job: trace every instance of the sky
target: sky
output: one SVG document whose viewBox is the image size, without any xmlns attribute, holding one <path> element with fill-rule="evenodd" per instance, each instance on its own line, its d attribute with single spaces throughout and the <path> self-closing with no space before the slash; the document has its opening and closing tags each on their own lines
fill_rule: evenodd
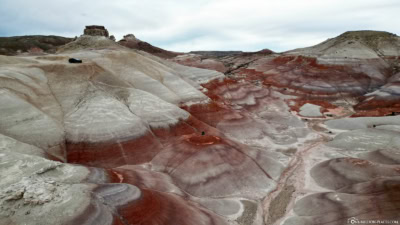
<svg viewBox="0 0 400 225">
<path fill-rule="evenodd" d="M 373 30 L 386 31 L 400 35 L 399 17 L 400 5 L 400 0 L 62 0 L 0 0 L 0 36 L 31 35 L 35 34 L 74 37 L 82 34 L 85 25 L 103 25 L 119 40 L 126 34 L 132 33 L 138 38 L 154 45 L 168 50 L 184 52 L 199 50 L 233 50 L 254 51 L 269 49 L 278 52 L 314 45 L 347 31 L 354 30 Z"/>
</svg>

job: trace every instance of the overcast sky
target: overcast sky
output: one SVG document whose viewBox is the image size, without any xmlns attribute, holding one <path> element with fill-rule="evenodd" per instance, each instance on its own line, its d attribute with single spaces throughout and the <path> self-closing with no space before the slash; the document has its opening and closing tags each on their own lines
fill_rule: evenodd
<svg viewBox="0 0 400 225">
<path fill-rule="evenodd" d="M 380 30 L 400 34 L 399 16 L 400 10 L 400 0 L 394 0 L 62 0 L 0 0 L 0 36 L 9 36 L 35 34 L 57 35 L 74 37 L 81 35 L 85 25 L 103 25 L 120 40 L 124 34 L 132 33 L 138 38 L 159 47 L 176 51 L 205 50 L 239 50 L 254 51 L 266 48 L 279 52 L 291 49 L 313 45 L 349 30 Z"/>
</svg>

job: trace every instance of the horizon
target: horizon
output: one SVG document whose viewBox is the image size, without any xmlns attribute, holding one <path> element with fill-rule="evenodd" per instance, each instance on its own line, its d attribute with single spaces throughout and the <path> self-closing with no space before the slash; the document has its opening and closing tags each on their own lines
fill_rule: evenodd
<svg viewBox="0 0 400 225">
<path fill-rule="evenodd" d="M 371 0 L 357 0 L 350 2 L 329 0 L 322 2 L 316 0 L 306 1 L 287 0 L 278 2 L 270 1 L 250 0 L 244 4 L 238 0 L 222 0 L 217 2 L 209 0 L 200 0 L 193 2 L 184 2 L 177 0 L 167 2 L 160 2 L 153 0 L 142 2 L 136 1 L 116 0 L 111 3 L 104 1 L 95 1 L 90 0 L 85 2 L 72 1 L 55 3 L 48 0 L 42 0 L 27 3 L 21 0 L 0 0 L 2 7 L 0 11 L 0 37 L 32 35 L 51 35 L 67 37 L 81 36 L 86 25 L 103 25 L 118 41 L 125 35 L 131 33 L 141 40 L 170 51 L 180 52 L 201 51 L 243 51 L 251 52 L 269 49 L 275 52 L 281 52 L 315 45 L 348 31 L 368 30 L 383 31 L 396 34 L 400 34 L 400 29 L 391 18 L 395 18 L 400 7 L 400 2 L 392 0 L 375 1 Z M 77 10 L 76 4 L 80 6 Z"/>
<path fill-rule="evenodd" d="M 310 46 L 301 46 L 293 49 L 289 49 L 284 51 L 279 52 L 277 51 L 273 51 L 276 53 L 284 53 L 284 52 L 293 50 L 298 49 L 310 47 L 320 44 L 325 41 L 330 39 L 335 38 L 348 32 L 361 32 L 366 31 L 381 32 L 393 34 L 397 36 L 398 36 L 398 34 L 386 31 L 374 30 L 349 30 L 351 31 L 346 31 L 333 37 L 328 38 L 325 40 Z M 216 49 L 195 50 L 191 50 L 181 53 L 200 52 L 256 52 L 268 49 L 268 50 L 272 50 L 268 48 L 264 48 L 259 50 L 251 51 L 247 51 L 239 49 L 218 50 Z M 74 36 L 61 36 L 52 34 L 48 35 L 44 34 L 31 34 L 15 36 L 0 36 L 0 38 L 5 37 L 15 37 L 36 36 L 54 36 L 58 37 L 71 38 L 79 37 L 84 34 L 82 32 L 82 34 Z M 102 26 L 104 25 L 93 24 L 91 25 L 85 25 L 88 26 Z M 119 39 L 116 39 L 116 43 L 117 42 L 123 39 L 123 38 Z M 148 43 L 156 47 L 160 47 L 152 44 L 153 43 Z M 139 38 L 142 41 L 147 42 L 146 40 L 142 40 Z M 172 50 L 164 49 L 170 51 L 175 51 L 173 50 Z M 130 34 L 132 33 L 127 33 Z"/>
</svg>

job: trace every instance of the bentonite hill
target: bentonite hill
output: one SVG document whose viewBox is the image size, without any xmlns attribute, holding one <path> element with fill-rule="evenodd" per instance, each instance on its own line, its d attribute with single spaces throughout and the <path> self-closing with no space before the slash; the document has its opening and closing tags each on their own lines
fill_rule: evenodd
<svg viewBox="0 0 400 225">
<path fill-rule="evenodd" d="M 27 36 L 0 39 L 0 118 L 0 225 L 234 225 L 341 225 L 365 219 L 399 221 L 400 215 L 400 38 L 394 34 L 374 31 L 358 31 L 348 32 L 312 47 L 277 53 L 267 49 L 257 52 L 223 52 L 213 51 L 181 53 L 167 51 L 128 35 L 117 43 L 103 26 L 87 26 L 83 35 L 75 39 L 52 36 Z M 83 61 L 70 64 L 70 58 Z"/>
</svg>

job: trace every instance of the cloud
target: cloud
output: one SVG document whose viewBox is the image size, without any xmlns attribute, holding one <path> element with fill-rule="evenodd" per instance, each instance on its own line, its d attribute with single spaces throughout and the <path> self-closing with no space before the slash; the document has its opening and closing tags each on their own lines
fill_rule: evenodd
<svg viewBox="0 0 400 225">
<path fill-rule="evenodd" d="M 400 29 L 395 20 L 400 9 L 400 2 L 396 0 L 354 0 L 350 1 L 340 0 L 246 0 L 195 0 L 191 1 L 179 0 L 171 0 L 167 1 L 153 0 L 140 1 L 136 0 L 88 0 L 84 1 L 70 0 L 66 1 L 44 0 L 29 1 L 23 0 L 0 0 L 0 36 L 6 36 L 36 34 L 49 34 L 69 36 L 77 36 L 81 34 L 85 25 L 96 24 L 105 25 L 111 34 L 115 35 L 117 39 L 128 33 L 132 33 L 139 38 L 160 47 L 176 51 L 205 50 L 242 50 L 253 51 L 267 48 L 277 51 L 283 51 L 315 44 L 349 30 L 382 30 L 400 34 Z"/>
</svg>

